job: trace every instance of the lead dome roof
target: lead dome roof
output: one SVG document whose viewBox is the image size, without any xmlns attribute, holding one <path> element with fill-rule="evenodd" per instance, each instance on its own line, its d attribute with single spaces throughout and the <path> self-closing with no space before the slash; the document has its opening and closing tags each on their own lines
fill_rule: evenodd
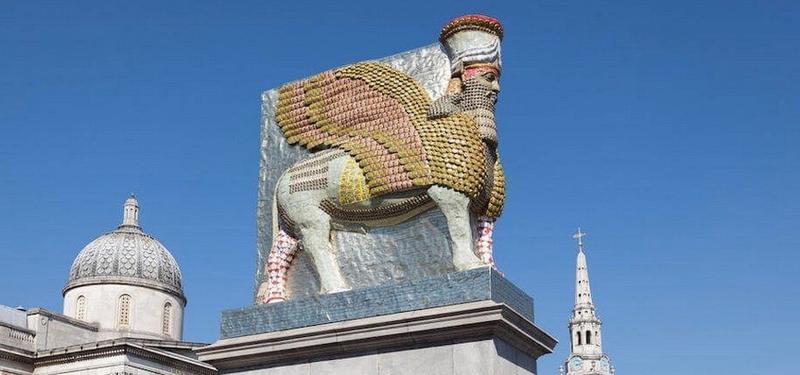
<svg viewBox="0 0 800 375">
<path fill-rule="evenodd" d="M 165 246 L 152 236 L 144 232 L 138 222 L 139 207 L 136 198 L 132 195 L 124 204 L 123 223 L 116 229 L 100 236 L 85 246 L 74 260 L 64 292 L 79 286 L 97 284 L 126 284 L 147 287 L 168 292 L 179 297 L 185 301 L 182 285 L 182 274 L 175 259 Z"/>
</svg>

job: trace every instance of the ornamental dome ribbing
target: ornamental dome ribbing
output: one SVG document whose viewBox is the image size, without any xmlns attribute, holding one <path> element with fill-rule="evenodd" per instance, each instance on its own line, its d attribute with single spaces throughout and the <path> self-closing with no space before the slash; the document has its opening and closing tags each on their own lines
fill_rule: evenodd
<svg viewBox="0 0 800 375">
<path fill-rule="evenodd" d="M 124 284 L 140 286 L 162 290 L 174 295 L 185 301 L 182 285 L 182 275 L 177 263 L 169 251 L 156 239 L 143 231 L 138 222 L 139 207 L 136 198 L 132 195 L 124 204 L 123 222 L 117 229 L 102 235 L 85 246 L 75 259 L 70 270 L 69 279 L 63 291 L 65 293 L 69 290 L 83 285 L 102 284 Z"/>
</svg>

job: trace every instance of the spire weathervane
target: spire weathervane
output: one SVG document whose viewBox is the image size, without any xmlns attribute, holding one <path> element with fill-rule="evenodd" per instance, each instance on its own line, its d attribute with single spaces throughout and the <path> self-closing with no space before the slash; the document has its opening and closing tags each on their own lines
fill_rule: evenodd
<svg viewBox="0 0 800 375">
<path fill-rule="evenodd" d="M 587 234 L 583 232 L 582 233 L 579 225 L 577 232 L 572 236 L 572 237 L 577 240 L 579 251 L 583 251 L 583 243 L 582 238 L 586 236 Z"/>
</svg>

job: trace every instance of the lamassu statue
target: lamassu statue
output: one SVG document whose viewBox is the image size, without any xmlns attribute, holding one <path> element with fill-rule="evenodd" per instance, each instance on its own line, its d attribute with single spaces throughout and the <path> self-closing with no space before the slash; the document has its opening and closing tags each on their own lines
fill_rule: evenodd
<svg viewBox="0 0 800 375">
<path fill-rule="evenodd" d="M 289 147 L 304 149 L 304 156 L 282 171 L 267 194 L 272 194 L 271 243 L 257 297 L 258 302 L 275 302 L 287 299 L 287 279 L 292 273 L 293 262 L 301 251 L 307 253 L 319 280 L 319 293 L 331 293 L 358 287 L 350 284 L 342 274 L 335 246 L 331 232 L 334 226 L 376 228 L 398 225 L 436 208 L 444 215 L 451 245 L 452 265 L 456 271 L 493 265 L 491 237 L 494 223 L 503 208 L 505 182 L 497 151 L 498 138 L 495 122 L 495 106 L 500 88 L 502 26 L 496 19 L 480 15 L 469 15 L 454 19 L 443 27 L 439 40 L 441 45 L 422 52 L 445 56 L 449 67 L 443 94 L 432 101 L 430 87 L 436 85 L 428 75 L 422 81 L 390 63 L 377 61 L 358 63 L 324 72 L 309 78 L 284 85 L 272 93 L 267 112 L 267 126 L 276 124 Z M 275 168 L 269 161 L 262 160 L 262 169 Z"/>
</svg>

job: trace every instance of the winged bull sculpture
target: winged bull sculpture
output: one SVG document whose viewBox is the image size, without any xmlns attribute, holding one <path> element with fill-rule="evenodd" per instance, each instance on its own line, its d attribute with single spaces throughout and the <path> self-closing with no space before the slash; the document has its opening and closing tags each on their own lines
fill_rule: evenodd
<svg viewBox="0 0 800 375">
<path fill-rule="evenodd" d="M 399 223 L 437 206 L 445 216 L 452 245 L 453 265 L 460 270 L 494 265 L 491 238 L 494 224 L 504 204 L 505 182 L 497 151 L 498 140 L 494 112 L 500 87 L 502 26 L 495 18 L 479 15 L 468 15 L 451 20 L 443 29 L 439 39 L 450 60 L 452 77 L 445 95 L 433 101 L 420 84 L 407 74 L 379 62 L 362 62 L 329 71 L 280 87 L 275 118 L 288 143 L 306 148 L 312 153 L 286 170 L 278 180 L 274 193 L 273 222 L 277 222 L 266 266 L 267 280 L 260 286 L 257 299 L 261 304 L 286 300 L 286 282 L 293 259 L 301 248 L 309 253 L 320 279 L 320 293 L 331 293 L 350 289 L 340 272 L 331 242 L 331 222 L 336 221 L 357 223 L 369 226 L 385 226 Z"/>
</svg>

